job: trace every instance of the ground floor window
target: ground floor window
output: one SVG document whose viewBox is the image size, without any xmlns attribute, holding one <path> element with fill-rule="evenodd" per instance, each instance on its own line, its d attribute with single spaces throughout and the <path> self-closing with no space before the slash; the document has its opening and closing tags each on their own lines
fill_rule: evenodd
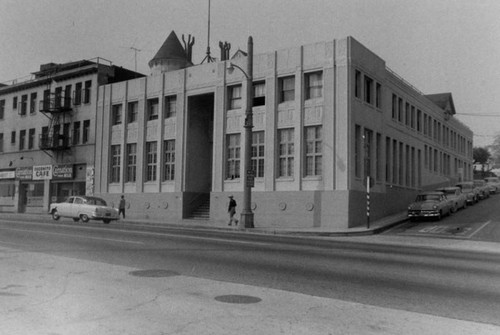
<svg viewBox="0 0 500 335">
<path fill-rule="evenodd" d="M 121 153 L 121 146 L 119 145 L 112 145 L 111 148 L 111 171 L 110 182 L 113 183 L 119 183 L 120 181 Z"/>
<path fill-rule="evenodd" d="M 125 180 L 127 182 L 135 182 L 136 180 L 136 175 L 137 153 L 137 144 L 135 143 L 130 143 L 128 144 L 127 145 L 127 166 Z"/>
<path fill-rule="evenodd" d="M 293 177 L 294 173 L 294 129 L 292 128 L 290 129 L 278 129 L 278 136 L 279 144 L 278 142 L 279 150 L 279 168 L 278 177 Z"/>
<path fill-rule="evenodd" d="M 156 181 L 157 167 L 157 144 L 156 140 L 151 142 L 147 142 L 146 145 L 146 181 Z"/>
<path fill-rule="evenodd" d="M 164 143 L 164 173 L 163 180 L 166 181 L 171 181 L 175 180 L 175 140 L 165 140 Z"/>
<path fill-rule="evenodd" d="M 305 176 L 321 176 L 322 172 L 322 126 L 311 126 L 305 128 Z"/>
<path fill-rule="evenodd" d="M 252 149 L 251 168 L 255 173 L 255 177 L 263 177 L 264 175 L 265 148 L 264 145 L 265 138 L 264 137 L 264 131 L 257 132 L 252 132 Z"/>
<path fill-rule="evenodd" d="M 231 134 L 227 135 L 226 148 L 226 179 L 235 179 L 240 178 L 240 149 L 240 134 Z"/>
</svg>

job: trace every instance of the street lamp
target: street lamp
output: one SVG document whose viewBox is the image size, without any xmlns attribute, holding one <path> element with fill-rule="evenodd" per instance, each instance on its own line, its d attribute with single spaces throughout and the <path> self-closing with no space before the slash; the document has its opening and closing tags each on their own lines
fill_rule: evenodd
<svg viewBox="0 0 500 335">
<path fill-rule="evenodd" d="M 236 67 L 245 75 L 247 82 L 246 106 L 244 128 L 244 146 L 245 150 L 244 163 L 244 172 L 243 185 L 244 189 L 243 198 L 243 206 L 241 214 L 241 223 L 240 228 L 254 228 L 254 214 L 251 209 L 251 188 L 254 182 L 254 173 L 251 169 L 252 129 L 253 127 L 253 58 L 253 39 L 249 35 L 248 40 L 247 70 L 246 72 L 240 67 L 230 62 L 227 65 L 228 72 L 232 73 Z"/>
</svg>

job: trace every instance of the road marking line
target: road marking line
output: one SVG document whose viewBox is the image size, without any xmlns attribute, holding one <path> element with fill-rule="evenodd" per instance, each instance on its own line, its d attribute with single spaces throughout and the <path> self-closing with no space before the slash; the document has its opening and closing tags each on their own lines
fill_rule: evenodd
<svg viewBox="0 0 500 335">
<path fill-rule="evenodd" d="M 474 232 L 472 234 L 468 235 L 468 238 L 472 238 L 472 237 L 486 226 L 492 222 L 493 221 L 489 220 L 482 225 Z"/>
<path fill-rule="evenodd" d="M 242 241 L 230 239 L 193 236 L 180 234 L 174 234 L 158 232 L 153 232 L 133 231 L 118 229 L 103 228 L 99 228 L 98 231 L 119 232 L 129 234 L 139 234 L 153 236 L 161 236 L 176 237 L 188 239 L 201 240 L 208 240 L 222 242 L 239 244 L 258 245 L 267 246 L 272 245 L 271 243 L 248 241 Z M 98 230 L 93 227 L 77 226 L 79 227 L 69 226 L 65 226 L 65 228 L 74 229 L 82 229 L 95 231 Z M 142 242 L 127 241 L 121 240 L 115 240 L 122 242 L 129 243 L 146 244 Z M 38 223 L 22 222 L 22 224 L 39 225 Z M 76 236 L 81 236 L 86 237 L 83 235 L 73 235 L 69 234 L 66 236 L 78 237 Z M 62 233 L 48 233 L 46 234 L 65 235 Z M 18 230 L 32 232 L 33 230 Z M 106 240 L 106 238 L 93 238 L 98 239 Z M 107 239 L 111 241 L 116 241 L 113 239 Z M 7 229 L 9 228 L 4 228 L 0 227 L 0 229 Z M 12 221 L 8 221 L 10 222 L 19 223 Z M 15 228 L 10 230 L 16 230 Z M 39 230 L 34 232 L 40 232 Z M 92 238 L 91 236 L 86 238 Z"/>
<path fill-rule="evenodd" d="M 102 240 L 117 242 L 127 243 L 134 244 L 139 244 L 143 245 L 145 243 L 143 242 L 133 241 L 114 239 L 99 237 L 94 237 L 82 235 L 78 235 L 62 233 L 50 232 L 38 231 L 34 230 L 20 229 L 6 228 L 0 227 L 0 229 L 5 230 L 18 231 L 34 233 L 53 235 L 63 236 L 74 237 L 80 237 L 89 239 Z"/>
</svg>

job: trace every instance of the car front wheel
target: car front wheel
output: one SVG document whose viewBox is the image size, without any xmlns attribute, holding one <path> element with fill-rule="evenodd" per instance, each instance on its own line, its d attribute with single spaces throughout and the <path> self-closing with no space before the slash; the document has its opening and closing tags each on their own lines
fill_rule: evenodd
<svg viewBox="0 0 500 335">
<path fill-rule="evenodd" d="M 112 221 L 109 219 L 103 219 L 103 223 L 108 224 Z"/>
<path fill-rule="evenodd" d="M 82 222 L 86 222 L 85 223 L 89 221 L 89 219 L 88 215 L 84 214 L 82 214 L 81 213 L 80 218 L 82 221 Z"/>
<path fill-rule="evenodd" d="M 58 220 L 60 219 L 60 216 L 57 210 L 55 208 L 52 212 L 52 218 L 57 221 Z"/>
</svg>

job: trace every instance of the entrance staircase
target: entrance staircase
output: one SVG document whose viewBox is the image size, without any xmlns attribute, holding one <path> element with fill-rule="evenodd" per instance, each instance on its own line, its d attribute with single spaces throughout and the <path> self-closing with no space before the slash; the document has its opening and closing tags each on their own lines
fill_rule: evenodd
<svg viewBox="0 0 500 335">
<path fill-rule="evenodd" d="M 188 219 L 197 220 L 209 220 L 210 216 L 210 195 L 207 195 L 202 197 L 199 201 L 199 205 L 194 209 Z"/>
</svg>

